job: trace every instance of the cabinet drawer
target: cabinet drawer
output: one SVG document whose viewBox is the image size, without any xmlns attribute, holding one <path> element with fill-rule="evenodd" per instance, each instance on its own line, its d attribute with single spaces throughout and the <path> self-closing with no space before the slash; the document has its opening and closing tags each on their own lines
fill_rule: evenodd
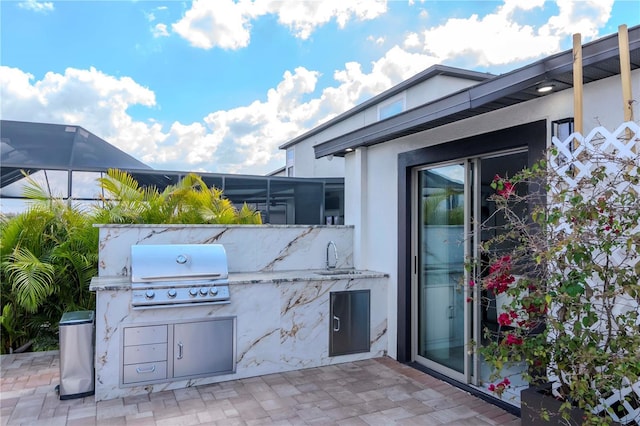
<svg viewBox="0 0 640 426">
<path fill-rule="evenodd" d="M 124 357 L 123 364 L 133 364 L 146 363 L 156 361 L 167 361 L 167 343 L 159 343 L 157 344 L 126 346 L 124 348 Z"/>
<path fill-rule="evenodd" d="M 158 362 L 144 363 L 128 365 L 125 365 L 123 369 L 123 384 L 131 383 L 151 381 L 166 379 L 167 377 L 167 361 L 160 361 Z"/>
<path fill-rule="evenodd" d="M 130 327 L 124 329 L 124 346 L 141 345 L 160 343 L 167 343 L 167 325 L 160 325 L 156 326 Z"/>
</svg>

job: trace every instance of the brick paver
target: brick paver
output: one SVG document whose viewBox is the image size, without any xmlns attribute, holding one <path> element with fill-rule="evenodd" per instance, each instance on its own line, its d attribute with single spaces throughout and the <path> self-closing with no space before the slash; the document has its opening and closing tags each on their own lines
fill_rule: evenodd
<svg viewBox="0 0 640 426">
<path fill-rule="evenodd" d="M 55 391 L 59 378 L 59 360 L 57 351 L 37 353 L 4 355 L 0 359 L 0 426 L 27 425 L 65 425 L 82 426 L 105 425 L 143 426 L 236 425 L 329 425 L 352 426 L 421 425 L 480 426 L 497 425 L 520 426 L 520 419 L 505 411 L 446 383 L 387 357 L 244 379 L 146 395 L 128 397 L 96 403 L 94 397 L 60 401 Z"/>
</svg>

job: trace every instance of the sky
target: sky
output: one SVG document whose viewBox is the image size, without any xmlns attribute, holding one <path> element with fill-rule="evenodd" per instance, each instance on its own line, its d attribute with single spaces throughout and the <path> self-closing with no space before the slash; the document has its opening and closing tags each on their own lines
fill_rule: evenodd
<svg viewBox="0 0 640 426">
<path fill-rule="evenodd" d="M 631 27 L 640 24 L 640 0 L 568 0 L 440 1 L 300 0 L 280 1 L 247 0 L 156 1 L 22 1 L 0 0 L 0 118 L 81 126 L 155 169 L 265 175 L 285 165 L 285 153 L 278 146 L 437 63 L 500 75 L 544 57 L 571 48 L 572 34 L 580 32 L 583 43 L 617 32 L 621 23 Z"/>
</svg>

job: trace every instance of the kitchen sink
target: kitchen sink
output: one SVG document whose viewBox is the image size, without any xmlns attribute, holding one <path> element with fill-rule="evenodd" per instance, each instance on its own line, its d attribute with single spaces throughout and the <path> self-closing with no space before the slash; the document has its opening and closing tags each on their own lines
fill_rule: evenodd
<svg viewBox="0 0 640 426">
<path fill-rule="evenodd" d="M 321 275 L 331 276 L 334 275 L 353 275 L 362 274 L 362 272 L 351 269 L 331 269 L 329 270 L 317 271 L 316 274 Z"/>
</svg>

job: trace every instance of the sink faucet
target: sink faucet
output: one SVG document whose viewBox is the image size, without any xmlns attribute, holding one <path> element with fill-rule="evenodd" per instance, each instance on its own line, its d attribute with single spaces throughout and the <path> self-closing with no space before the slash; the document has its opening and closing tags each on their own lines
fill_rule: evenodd
<svg viewBox="0 0 640 426">
<path fill-rule="evenodd" d="M 334 241 L 330 241 L 327 246 L 326 253 L 326 267 L 327 269 L 331 269 L 336 268 L 338 261 L 338 256 L 336 244 L 335 245 Z M 332 266 L 329 260 L 329 255 L 330 247 L 333 246 L 333 249 L 335 258 L 335 262 Z"/>
</svg>

